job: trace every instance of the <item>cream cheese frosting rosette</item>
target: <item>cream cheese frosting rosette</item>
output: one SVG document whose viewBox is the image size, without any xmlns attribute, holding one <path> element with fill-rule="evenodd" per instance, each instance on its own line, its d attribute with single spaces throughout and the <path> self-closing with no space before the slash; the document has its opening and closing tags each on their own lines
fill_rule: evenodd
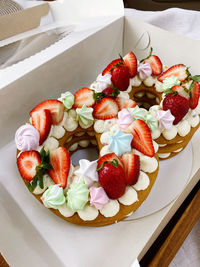
<svg viewBox="0 0 200 267">
<path fill-rule="evenodd" d="M 199 101 L 199 76 L 192 76 L 183 64 L 176 65 L 164 71 L 161 61 L 157 56 L 151 55 L 138 64 L 137 59 L 133 52 L 129 52 L 125 57 L 114 60 L 107 66 L 90 87 L 83 87 L 74 94 L 67 92 L 61 94 L 60 98 L 43 101 L 30 111 L 30 123 L 19 128 L 16 133 L 17 157 L 17 167 L 28 188 L 44 206 L 64 219 L 72 223 L 85 226 L 102 226 L 114 223 L 124 219 L 137 209 L 147 197 L 156 179 L 158 171 L 158 155 L 162 158 L 167 158 L 179 152 L 186 146 L 188 141 L 187 137 L 193 133 L 199 125 L 200 106 Z M 81 159 L 78 166 L 74 166 L 71 161 L 71 154 L 81 148 L 85 148 L 91 145 L 99 149 L 99 158 L 95 161 L 90 161 L 86 159 Z M 184 105 L 184 109 L 179 114 L 179 107 Z"/>
</svg>

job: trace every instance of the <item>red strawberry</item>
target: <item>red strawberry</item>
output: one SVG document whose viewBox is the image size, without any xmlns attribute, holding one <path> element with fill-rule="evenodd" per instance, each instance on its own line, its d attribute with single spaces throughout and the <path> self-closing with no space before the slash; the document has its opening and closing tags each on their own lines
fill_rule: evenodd
<svg viewBox="0 0 200 267">
<path fill-rule="evenodd" d="M 35 108 L 30 111 L 30 115 L 32 118 L 32 114 L 36 111 L 38 111 L 46 109 L 50 111 L 52 119 L 52 124 L 57 124 L 61 122 L 63 118 L 64 114 L 64 106 L 62 102 L 58 100 L 52 99 L 41 102 Z"/>
<path fill-rule="evenodd" d="M 105 96 L 106 97 L 114 98 L 115 99 L 120 92 L 116 89 L 111 87 L 108 87 L 102 91 L 103 94 L 104 92 Z"/>
<path fill-rule="evenodd" d="M 30 181 L 31 181 L 36 174 L 36 167 L 41 163 L 40 156 L 39 152 L 32 150 L 28 151 L 26 151 L 21 153 L 17 159 L 17 165 L 20 173 L 23 179 Z"/>
<path fill-rule="evenodd" d="M 96 104 L 94 108 L 93 113 L 94 118 L 104 120 L 114 118 L 117 116 L 118 112 L 118 106 L 115 100 L 111 98 L 103 98 Z"/>
<path fill-rule="evenodd" d="M 157 79 L 161 82 L 165 81 L 163 80 L 169 77 L 173 76 L 177 77 L 180 81 L 184 81 L 188 76 L 187 71 L 186 72 L 187 68 L 185 65 L 181 64 L 176 64 L 178 65 L 175 65 L 171 67 L 161 74 Z"/>
<path fill-rule="evenodd" d="M 126 91 L 129 86 L 129 83 L 130 81 L 128 68 L 125 66 L 121 65 L 117 67 L 115 67 L 112 71 L 112 75 L 111 80 L 114 86 L 115 87 L 119 90 L 122 91 Z"/>
<path fill-rule="evenodd" d="M 98 171 L 99 181 L 100 183 L 106 192 L 109 198 L 113 199 L 117 199 L 121 197 L 125 192 L 126 185 L 125 180 L 125 173 L 123 168 L 119 165 L 111 164 L 114 162 L 108 162 L 103 165 L 103 167 Z"/>
<path fill-rule="evenodd" d="M 125 172 L 126 184 L 131 185 L 133 185 L 137 183 L 139 177 L 140 169 L 140 157 L 138 155 L 134 154 L 124 154 L 123 153 L 122 158 L 124 165 Z"/>
<path fill-rule="evenodd" d="M 67 183 L 68 174 L 70 169 L 70 157 L 69 153 L 67 149 L 63 147 L 60 147 L 50 152 L 50 162 L 53 168 L 53 170 L 48 170 L 49 175 L 50 175 L 54 182 L 64 188 L 66 187 Z"/>
<path fill-rule="evenodd" d="M 183 87 L 179 85 L 176 85 L 172 87 L 171 90 L 174 91 L 178 92 L 179 95 L 188 99 L 189 99 L 189 94 L 185 91 Z"/>
<path fill-rule="evenodd" d="M 131 144 L 132 146 L 133 147 L 144 154 L 150 157 L 153 157 L 155 154 L 150 130 L 146 123 L 143 120 L 137 119 L 128 127 L 126 131 L 129 133 L 131 133 L 133 135 L 133 139 Z"/>
<path fill-rule="evenodd" d="M 116 59 L 111 62 L 103 71 L 102 73 L 103 77 L 106 73 L 111 73 L 111 69 L 115 67 L 116 65 L 120 63 L 121 65 L 122 63 L 122 62 L 121 58 L 117 59 Z"/>
<path fill-rule="evenodd" d="M 126 99 L 122 97 L 117 97 L 116 100 L 119 107 L 119 110 L 122 110 L 124 108 L 134 108 L 136 106 L 136 102 L 130 99 Z"/>
<path fill-rule="evenodd" d="M 117 163 L 122 166 L 123 167 L 124 167 L 121 159 L 114 153 L 110 153 L 108 154 L 107 154 L 98 159 L 97 164 L 97 168 L 98 168 L 106 161 L 113 161 L 113 159 L 115 159 L 119 162 Z"/>
<path fill-rule="evenodd" d="M 124 65 L 128 67 L 130 78 L 134 78 L 132 77 L 136 76 L 137 72 L 137 59 L 135 55 L 131 50 L 125 57 L 124 55 L 123 62 L 124 60 Z"/>
<path fill-rule="evenodd" d="M 40 146 L 46 139 L 50 131 L 51 127 L 51 114 L 49 110 L 45 109 L 42 109 L 31 113 L 32 125 L 37 129 L 40 134 L 40 138 L 39 142 Z"/>
<path fill-rule="evenodd" d="M 174 122 L 173 123 L 174 125 L 178 124 L 187 113 L 189 109 L 189 102 L 186 98 L 179 95 L 174 95 L 171 93 L 164 98 L 163 103 L 163 110 L 170 110 L 172 114 L 175 118 Z"/>
<path fill-rule="evenodd" d="M 200 84 L 196 81 L 194 81 L 194 87 L 192 89 L 191 93 L 191 97 L 189 101 L 190 101 L 190 107 L 191 109 L 195 109 L 198 104 L 199 100 L 200 92 Z"/>
<path fill-rule="evenodd" d="M 81 108 L 84 104 L 88 107 L 92 107 L 95 103 L 95 101 L 93 95 L 94 95 L 94 91 L 86 87 L 79 89 L 74 95 L 74 103 L 73 107 L 76 108 Z"/>
<path fill-rule="evenodd" d="M 158 75 L 162 73 L 162 67 L 163 69 L 162 63 L 159 57 L 155 55 L 151 55 L 150 57 L 144 60 L 145 63 L 149 63 L 152 69 L 152 74 L 154 75 Z"/>
</svg>

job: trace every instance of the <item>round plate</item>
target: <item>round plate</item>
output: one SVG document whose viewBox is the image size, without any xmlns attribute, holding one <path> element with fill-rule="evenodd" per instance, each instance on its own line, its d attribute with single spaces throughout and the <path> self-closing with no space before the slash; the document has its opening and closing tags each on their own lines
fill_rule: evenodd
<svg viewBox="0 0 200 267">
<path fill-rule="evenodd" d="M 191 173 L 193 161 L 193 153 L 191 141 L 185 149 L 174 157 L 170 159 L 159 162 L 159 171 L 158 176 L 154 185 L 148 197 L 138 209 L 136 212 L 126 219 L 127 220 L 137 219 L 151 214 L 156 212 L 160 210 L 168 205 L 180 194 L 187 183 L 189 179 Z"/>
</svg>

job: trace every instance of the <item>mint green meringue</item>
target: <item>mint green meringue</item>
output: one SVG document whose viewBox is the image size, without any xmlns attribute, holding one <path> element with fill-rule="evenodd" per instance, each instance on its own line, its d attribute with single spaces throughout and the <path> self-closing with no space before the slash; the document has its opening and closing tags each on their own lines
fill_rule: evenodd
<svg viewBox="0 0 200 267">
<path fill-rule="evenodd" d="M 165 79 L 164 80 L 162 86 L 163 90 L 169 89 L 176 85 L 180 85 L 180 82 L 178 78 L 173 75 Z"/>
<path fill-rule="evenodd" d="M 135 120 L 138 119 L 145 120 L 145 115 L 146 117 L 147 111 L 144 109 L 140 108 L 137 106 L 134 108 L 128 108 L 128 110 L 131 114 L 134 120 L 135 118 Z"/>
<path fill-rule="evenodd" d="M 151 132 L 152 132 L 157 129 L 158 125 L 158 123 L 157 119 L 150 114 L 147 114 L 144 121 L 145 121 L 149 128 L 150 128 Z"/>
<path fill-rule="evenodd" d="M 94 120 L 93 115 L 92 117 L 93 109 L 94 108 L 89 108 L 84 104 L 82 108 L 77 108 L 76 110 L 78 119 L 85 125 L 87 126 L 90 122 Z"/>
<path fill-rule="evenodd" d="M 44 201 L 45 206 L 55 209 L 57 209 L 62 205 L 65 203 L 65 197 L 63 192 L 63 188 L 56 184 L 57 185 L 51 185 L 44 193 L 42 197 L 43 203 Z"/>
<path fill-rule="evenodd" d="M 131 143 L 134 135 L 125 133 L 120 130 L 117 131 L 117 132 L 110 136 L 108 136 L 108 142 L 109 144 L 108 149 L 116 154 L 117 156 L 121 156 L 123 153 L 131 151 Z"/>
<path fill-rule="evenodd" d="M 87 186 L 84 182 L 85 181 L 81 180 L 80 181 L 71 185 L 69 190 L 67 192 L 67 204 L 71 210 L 75 212 L 79 210 L 83 210 L 84 206 L 85 206 L 89 199 L 89 190 Z"/>
<path fill-rule="evenodd" d="M 70 92 L 64 92 L 66 93 L 62 93 L 60 98 L 57 100 L 60 100 L 64 105 L 66 109 L 71 109 L 74 103 L 74 95 Z"/>
</svg>

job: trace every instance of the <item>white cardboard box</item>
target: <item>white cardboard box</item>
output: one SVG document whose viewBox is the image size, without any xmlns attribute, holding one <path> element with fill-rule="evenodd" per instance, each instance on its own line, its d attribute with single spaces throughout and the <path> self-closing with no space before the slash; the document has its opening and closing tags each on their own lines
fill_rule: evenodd
<svg viewBox="0 0 200 267">
<path fill-rule="evenodd" d="M 93 82 L 98 74 L 106 64 L 120 53 L 124 54 L 130 50 L 134 51 L 139 59 L 148 53 L 144 49 L 150 40 L 156 54 L 160 56 L 164 62 L 170 65 L 180 62 L 192 67 L 192 73 L 198 74 L 200 68 L 199 61 L 195 59 L 199 49 L 200 41 L 194 41 L 160 29 L 136 20 L 129 11 L 122 15 L 122 9 L 112 17 L 106 16 L 104 26 L 103 20 L 91 18 L 87 25 L 97 25 L 91 28 L 85 27 L 63 39 L 54 45 L 42 52 L 1 72 L 2 78 L 0 82 L 0 127 L 1 131 L 0 150 L 0 237 L 0 250 L 6 258 L 11 266 L 68 266 L 72 267 L 129 266 L 135 258 L 141 258 L 199 179 L 199 175 L 193 176 L 199 168 L 200 135 L 196 133 L 192 141 L 194 157 L 193 168 L 191 178 L 178 198 L 167 207 L 149 216 L 129 222 L 124 222 L 101 228 L 88 228 L 69 224 L 52 214 L 44 207 L 28 192 L 18 174 L 15 162 L 15 147 L 12 141 L 17 128 L 27 120 L 29 110 L 36 104 L 47 98 L 59 97 L 61 92 L 69 90 L 74 92 L 82 86 L 88 85 Z"/>
</svg>

